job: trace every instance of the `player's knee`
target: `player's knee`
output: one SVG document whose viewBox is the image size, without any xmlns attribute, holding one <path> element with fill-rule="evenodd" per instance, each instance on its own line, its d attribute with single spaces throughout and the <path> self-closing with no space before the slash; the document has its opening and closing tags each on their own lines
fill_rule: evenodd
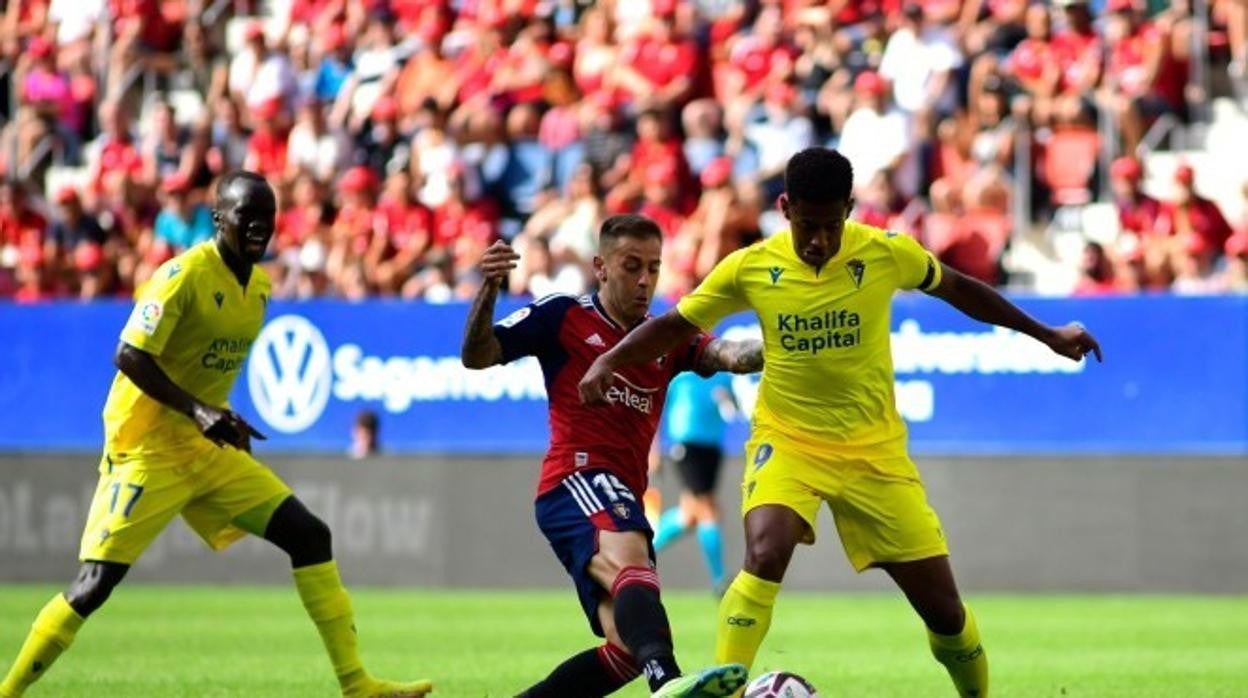
<svg viewBox="0 0 1248 698">
<path fill-rule="evenodd" d="M 927 627 L 934 633 L 941 635 L 956 635 L 961 633 L 965 624 L 965 609 L 957 593 L 950 595 L 942 595 L 920 610 L 921 615 Z"/>
<path fill-rule="evenodd" d="M 296 497 L 290 497 L 280 505 L 273 515 L 266 530 L 265 537 L 279 547 L 291 557 L 292 564 L 297 567 L 324 562 L 332 559 L 332 534 L 327 524 L 309 511 Z"/>
<path fill-rule="evenodd" d="M 304 559 L 315 558 L 319 561 L 324 561 L 332 558 L 332 532 L 328 525 L 320 518 L 309 513 L 297 523 L 296 549 Z"/>
<path fill-rule="evenodd" d="M 85 618 L 103 605 L 124 576 L 129 566 L 116 563 L 87 562 L 82 565 L 77 576 L 65 593 L 66 600 L 76 613 Z"/>
<path fill-rule="evenodd" d="M 747 549 L 744 565 L 744 569 L 752 575 L 769 581 L 778 582 L 782 581 L 793 552 L 793 546 L 779 537 L 767 534 L 763 534 L 750 537 L 747 541 Z"/>
</svg>

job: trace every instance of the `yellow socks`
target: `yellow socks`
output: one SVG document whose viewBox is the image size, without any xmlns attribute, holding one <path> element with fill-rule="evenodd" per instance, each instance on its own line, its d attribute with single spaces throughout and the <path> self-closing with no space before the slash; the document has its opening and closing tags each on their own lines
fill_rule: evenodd
<svg viewBox="0 0 1248 698">
<path fill-rule="evenodd" d="M 721 664 L 728 663 L 739 663 L 747 667 L 751 666 L 770 625 L 775 600 L 781 587 L 779 583 L 767 581 L 742 570 L 735 578 L 721 600 L 716 645 L 716 662 Z"/>
<path fill-rule="evenodd" d="M 33 622 L 31 630 L 7 676 L 0 685 L 0 696 L 8 698 L 22 695 L 26 688 L 43 676 L 51 665 L 72 642 L 84 619 L 76 613 L 63 596 L 59 593 L 46 604 Z"/>
<path fill-rule="evenodd" d="M 306 611 L 318 628 L 335 673 L 345 694 L 359 684 L 366 683 L 369 678 L 359 657 L 357 638 L 351 601 L 341 581 L 336 563 L 331 561 L 293 569 L 295 584 Z"/>
<path fill-rule="evenodd" d="M 970 608 L 964 605 L 965 615 L 965 623 L 961 634 L 951 636 L 939 635 L 928 631 L 929 642 L 934 657 L 945 666 L 961 697 L 966 698 L 986 698 L 988 694 L 988 662 L 981 643 L 978 627 Z"/>
</svg>

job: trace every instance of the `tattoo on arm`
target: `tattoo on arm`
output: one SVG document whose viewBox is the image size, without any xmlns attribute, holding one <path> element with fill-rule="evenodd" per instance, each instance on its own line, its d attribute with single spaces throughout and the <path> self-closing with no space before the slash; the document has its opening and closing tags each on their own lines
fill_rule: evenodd
<svg viewBox="0 0 1248 698">
<path fill-rule="evenodd" d="M 498 290 L 496 285 L 486 283 L 481 288 L 474 301 L 469 314 L 461 351 L 461 360 L 467 368 L 485 368 L 502 362 L 502 348 L 493 332 L 493 320 L 494 308 Z"/>
<path fill-rule="evenodd" d="M 698 367 L 701 372 L 708 373 L 722 371 L 728 371 L 734 373 L 753 373 L 763 369 L 763 344 L 761 340 L 753 339 L 738 341 L 732 341 L 716 338 L 709 343 L 703 353 Z"/>
</svg>

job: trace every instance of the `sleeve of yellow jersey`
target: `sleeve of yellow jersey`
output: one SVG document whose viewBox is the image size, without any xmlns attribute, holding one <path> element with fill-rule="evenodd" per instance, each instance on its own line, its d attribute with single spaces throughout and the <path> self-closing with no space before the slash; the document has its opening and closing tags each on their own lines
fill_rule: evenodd
<svg viewBox="0 0 1248 698">
<path fill-rule="evenodd" d="M 734 252 L 719 262 L 693 292 L 680 299 L 676 309 L 682 317 L 691 323 L 707 331 L 713 329 L 724 317 L 747 308 L 748 304 L 738 280 L 740 267 L 749 248 L 744 248 Z"/>
<path fill-rule="evenodd" d="M 891 249 L 899 270 L 899 287 L 903 289 L 929 291 L 938 286 L 941 280 L 941 265 L 935 257 L 911 236 L 891 231 L 886 234 L 885 240 Z"/>
<path fill-rule="evenodd" d="M 173 260 L 157 270 L 151 279 L 136 294 L 136 304 L 121 334 L 121 341 L 156 356 L 161 354 L 190 302 L 192 286 L 189 281 L 190 273 L 183 268 L 179 260 Z"/>
</svg>

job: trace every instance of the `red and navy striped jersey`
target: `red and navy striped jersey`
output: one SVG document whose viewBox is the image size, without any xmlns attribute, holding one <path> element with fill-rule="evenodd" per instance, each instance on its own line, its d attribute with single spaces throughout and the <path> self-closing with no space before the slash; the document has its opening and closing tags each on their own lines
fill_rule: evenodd
<svg viewBox="0 0 1248 698">
<path fill-rule="evenodd" d="M 648 479 L 648 454 L 658 425 L 669 381 L 681 371 L 694 370 L 711 336 L 701 333 L 688 343 L 653 362 L 622 368 L 615 373 L 615 380 L 607 395 L 608 405 L 587 406 L 580 403 L 578 385 L 594 360 L 622 340 L 629 331 L 608 317 L 597 295 L 575 296 L 558 294 L 545 297 L 521 308 L 497 323 L 492 330 L 502 346 L 504 363 L 529 355 L 538 358 L 543 372 L 548 397 L 551 438 L 538 487 L 538 496 L 557 486 L 565 477 L 583 467 L 606 468 L 637 494 L 644 493 Z"/>
</svg>

